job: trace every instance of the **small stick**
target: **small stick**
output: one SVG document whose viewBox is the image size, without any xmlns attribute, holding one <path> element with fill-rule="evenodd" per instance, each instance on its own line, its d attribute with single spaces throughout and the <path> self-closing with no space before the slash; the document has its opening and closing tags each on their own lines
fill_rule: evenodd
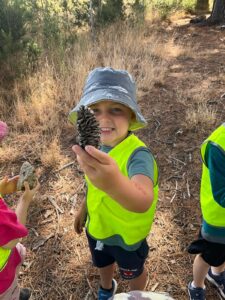
<svg viewBox="0 0 225 300">
<path fill-rule="evenodd" d="M 184 177 L 177 175 L 172 175 L 165 180 L 166 182 L 171 180 L 172 179 L 176 179 L 174 178 L 181 179 Z"/>
<path fill-rule="evenodd" d="M 44 245 L 46 241 L 47 241 L 54 236 L 56 235 L 53 233 L 51 234 L 47 237 L 43 239 L 36 243 L 32 249 L 33 250 L 35 250 Z"/>
<path fill-rule="evenodd" d="M 154 292 L 158 286 L 159 285 L 158 281 L 151 289 L 152 292 Z"/>
<path fill-rule="evenodd" d="M 191 196 L 189 187 L 188 178 L 187 180 L 187 192 L 189 199 Z"/>
<path fill-rule="evenodd" d="M 61 209 L 57 204 L 53 198 L 54 197 L 49 196 L 47 197 L 48 199 L 55 208 L 56 210 L 63 214 L 64 212 L 65 211 Z"/>
<path fill-rule="evenodd" d="M 170 203 L 172 203 L 176 196 L 178 188 L 178 183 L 176 180 L 175 192 L 173 196 L 170 201 Z"/>
<path fill-rule="evenodd" d="M 48 199 L 54 207 L 56 212 L 57 218 L 57 225 L 56 232 L 57 236 L 59 232 L 59 211 L 60 213 L 64 213 L 64 212 L 56 203 L 53 198 L 54 197 L 49 196 Z"/>
<path fill-rule="evenodd" d="M 60 169 L 56 170 L 56 172 L 60 172 L 62 170 L 71 166 L 76 162 L 74 161 L 69 163 L 68 163 L 61 167 Z"/>
<path fill-rule="evenodd" d="M 176 196 L 176 191 L 170 201 L 171 204 Z"/>
<path fill-rule="evenodd" d="M 174 160 L 183 164 L 184 165 L 186 165 L 186 163 L 174 157 L 170 156 L 169 157 Z"/>
<path fill-rule="evenodd" d="M 37 238 L 39 236 L 38 232 L 33 228 L 30 228 L 31 232 L 32 230 L 34 234 Z"/>
</svg>

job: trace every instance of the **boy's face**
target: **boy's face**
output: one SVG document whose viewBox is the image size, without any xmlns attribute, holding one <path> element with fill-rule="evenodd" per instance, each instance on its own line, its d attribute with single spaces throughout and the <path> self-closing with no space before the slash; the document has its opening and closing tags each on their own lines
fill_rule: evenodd
<svg viewBox="0 0 225 300">
<path fill-rule="evenodd" d="M 110 101 L 102 101 L 90 106 L 94 113 L 100 125 L 101 133 L 101 143 L 104 145 L 113 147 L 122 141 L 127 136 L 129 127 L 132 120 L 134 116 L 131 110 L 127 107 L 121 104 Z"/>
</svg>

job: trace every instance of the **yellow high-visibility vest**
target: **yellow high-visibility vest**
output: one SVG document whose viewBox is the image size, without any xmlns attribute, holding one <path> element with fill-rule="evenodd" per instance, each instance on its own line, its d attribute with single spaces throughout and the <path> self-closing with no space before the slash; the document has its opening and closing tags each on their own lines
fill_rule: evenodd
<svg viewBox="0 0 225 300">
<path fill-rule="evenodd" d="M 215 130 L 203 143 L 201 147 L 201 154 L 203 162 L 202 178 L 201 180 L 200 197 L 201 207 L 204 220 L 210 225 L 215 226 L 221 227 L 225 227 L 225 208 L 218 204 L 214 198 L 211 185 L 210 178 L 209 170 L 206 164 L 205 159 L 205 154 L 208 142 L 211 142 L 224 151 L 225 151 L 225 122 Z M 225 173 L 225 168 L 224 171 Z"/>
<path fill-rule="evenodd" d="M 148 234 L 152 225 L 157 201 L 158 199 L 158 167 L 154 158 L 154 199 L 152 205 L 146 212 L 140 213 L 132 212 L 126 209 L 104 192 L 93 185 L 87 177 L 86 178 L 88 186 L 87 195 L 87 204 L 88 216 L 86 224 L 87 231 L 94 239 L 102 241 L 107 245 L 107 239 L 111 237 L 118 237 L 123 240 L 123 244 L 127 245 L 129 248 L 143 240 Z M 129 159 L 134 151 L 138 149 L 146 146 L 140 139 L 133 134 L 132 134 L 116 146 L 108 153 L 116 162 L 122 174 L 128 177 L 127 166 Z"/>
<path fill-rule="evenodd" d="M 9 257 L 11 253 L 11 249 L 7 249 L 0 247 L 0 271 L 1 271 L 7 262 Z"/>
</svg>

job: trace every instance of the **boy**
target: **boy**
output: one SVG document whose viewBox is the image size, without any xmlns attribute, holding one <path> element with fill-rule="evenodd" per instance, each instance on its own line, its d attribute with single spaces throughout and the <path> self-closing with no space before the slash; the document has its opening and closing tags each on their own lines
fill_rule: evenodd
<svg viewBox="0 0 225 300">
<path fill-rule="evenodd" d="M 98 150 L 92 146 L 86 146 L 85 151 L 76 145 L 72 148 L 77 157 L 78 162 L 86 175 L 87 187 L 87 196 L 76 216 L 74 225 L 76 233 L 81 233 L 83 225 L 87 214 L 86 227 L 86 232 L 94 265 L 99 268 L 100 278 L 100 287 L 98 291 L 98 300 L 108 299 L 114 295 L 117 288 L 117 284 L 113 277 L 115 261 L 118 264 L 121 276 L 129 282 L 131 290 L 144 290 L 147 279 L 147 275 L 144 265 L 149 250 L 146 239 L 152 225 L 158 194 L 158 172 L 156 163 L 151 153 L 142 141 L 130 132 L 145 127 L 146 122 L 137 105 L 135 84 L 128 72 L 105 67 L 107 68 L 97 68 L 90 73 L 86 82 L 81 100 L 70 114 L 70 120 L 75 124 L 77 111 L 81 105 L 89 106 L 93 111 L 100 126 L 102 148 Z"/>
<path fill-rule="evenodd" d="M 8 207 L 2 197 L 6 194 L 10 194 L 16 192 L 17 187 L 18 175 L 10 179 L 6 177 L 0 181 L 0 300 L 26 300 L 30 298 L 30 291 L 27 289 L 20 289 L 17 282 L 17 276 L 21 265 L 24 259 L 26 250 L 24 246 L 19 243 L 20 238 L 25 237 L 28 233 L 25 224 L 27 216 L 27 211 L 34 196 L 39 187 L 39 184 L 31 191 L 27 182 L 24 183 L 25 191 L 18 202 L 15 212 Z M 0 141 L 8 134 L 8 128 L 5 122 L 0 121 Z"/>
<path fill-rule="evenodd" d="M 225 299 L 225 123 L 224 123 L 214 131 L 203 143 L 201 149 L 201 154 L 203 162 L 203 169 L 201 182 L 200 197 L 201 207 L 203 218 L 201 229 L 198 240 L 194 241 L 188 248 L 188 252 L 192 254 L 198 254 L 194 260 L 193 269 L 193 282 L 189 283 L 188 288 L 189 295 L 191 300 L 206 300 L 206 294 L 204 282 L 206 277 L 219 291 L 223 299 Z"/>
</svg>

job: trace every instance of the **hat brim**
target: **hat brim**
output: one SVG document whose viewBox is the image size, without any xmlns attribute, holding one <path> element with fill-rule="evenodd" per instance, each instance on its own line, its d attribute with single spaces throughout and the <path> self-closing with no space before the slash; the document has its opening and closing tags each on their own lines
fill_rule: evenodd
<svg viewBox="0 0 225 300">
<path fill-rule="evenodd" d="M 106 88 L 108 89 L 100 89 L 96 91 L 96 90 L 87 94 L 82 97 L 80 101 L 75 107 L 69 114 L 69 121 L 73 124 L 75 124 L 77 119 L 77 112 L 82 105 L 87 106 L 89 106 L 100 102 L 108 100 L 114 102 L 119 103 L 126 106 L 131 109 L 135 116 L 135 121 L 130 125 L 129 130 L 133 131 L 139 129 L 144 128 L 147 124 L 147 122 L 141 113 L 137 105 L 136 101 L 129 97 L 129 95 L 121 91 L 120 92 L 116 91 L 111 88 Z"/>
</svg>

